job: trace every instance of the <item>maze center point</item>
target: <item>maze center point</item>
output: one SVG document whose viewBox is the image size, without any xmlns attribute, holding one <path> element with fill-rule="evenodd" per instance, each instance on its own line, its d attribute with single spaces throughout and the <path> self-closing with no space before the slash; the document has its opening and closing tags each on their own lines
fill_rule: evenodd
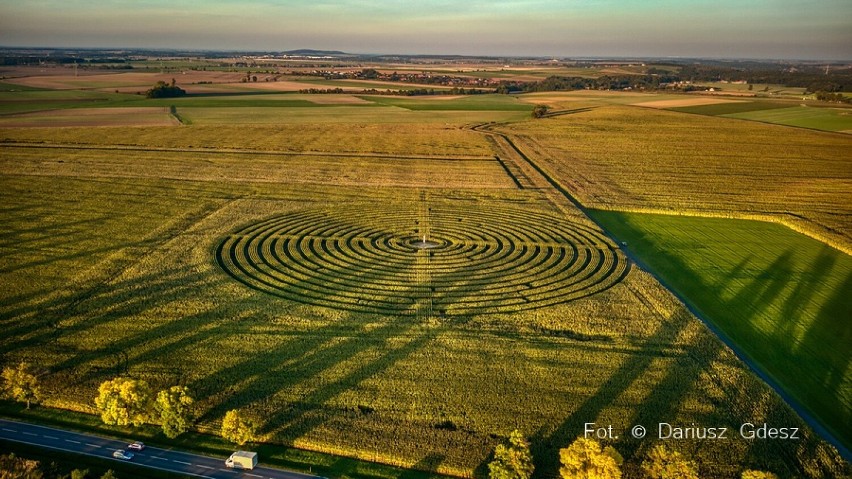
<svg viewBox="0 0 852 479">
<path fill-rule="evenodd" d="M 413 247 L 419 250 L 429 249 L 433 249 L 441 247 L 442 245 L 441 243 L 429 240 L 428 241 L 425 235 L 420 239 L 412 240 L 409 244 Z"/>
</svg>

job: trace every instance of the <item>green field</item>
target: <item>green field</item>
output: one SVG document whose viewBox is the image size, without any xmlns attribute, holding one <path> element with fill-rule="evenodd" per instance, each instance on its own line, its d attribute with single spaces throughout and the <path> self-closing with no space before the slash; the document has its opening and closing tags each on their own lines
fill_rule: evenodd
<svg viewBox="0 0 852 479">
<path fill-rule="evenodd" d="M 126 102 L 137 102 L 140 98 L 135 95 L 110 93 L 90 91 L 64 90 L 47 90 L 30 88 L 22 86 L 7 84 L 0 92 L 0 115 L 4 115 L 33 111 L 72 108 L 89 108 L 98 107 L 129 106 Z"/>
<path fill-rule="evenodd" d="M 714 116 L 731 115 L 749 112 L 764 111 L 776 109 L 789 108 L 792 104 L 788 102 L 749 101 L 740 101 L 742 102 L 721 103 L 717 104 L 671 108 L 671 110 L 689 113 Z"/>
<path fill-rule="evenodd" d="M 553 99 L 584 108 L 571 114 L 533 121 L 528 112 L 541 97 L 483 95 L 448 98 L 271 94 L 194 97 L 172 100 L 184 125 L 39 128 L 0 127 L 0 314 L 2 365 L 24 360 L 38 366 L 48 407 L 91 414 L 98 384 L 119 374 L 147 380 L 156 388 L 185 383 L 197 399 L 196 433 L 216 433 L 226 410 L 240 407 L 259 420 L 264 448 L 286 446 L 463 477 L 485 477 L 493 449 L 516 427 L 529 436 L 540 478 L 558 475 L 558 450 L 581 435 L 586 421 L 612 425 L 617 431 L 663 421 L 735 428 L 754 418 L 802 428 L 802 441 L 673 441 L 667 443 L 694 459 L 706 477 L 736 478 L 748 466 L 788 477 L 830 478 L 848 474 L 848 464 L 651 275 L 627 261 L 626 255 L 564 194 L 568 190 L 586 205 L 723 209 L 725 215 L 783 211 L 843 223 L 848 211 L 847 137 L 792 128 L 778 140 L 778 126 L 623 106 L 653 95 L 582 92 Z M 787 344 L 805 372 L 844 358 L 841 335 L 806 325 L 825 321 L 821 311 L 849 312 L 836 291 L 848 288 L 849 259 L 782 229 L 759 229 L 760 223 L 744 223 L 772 245 L 743 260 L 721 249 L 713 279 L 726 279 L 727 301 L 742 300 L 734 288 L 761 288 L 763 302 L 754 304 L 741 334 L 797 337 Z M 637 441 L 622 433 L 610 442 L 625 458 L 625 478 L 640 478 L 640 461 L 656 441 Z M 782 332 L 771 317 L 780 311 L 805 317 Z M 122 106 L 160 105 L 135 96 L 106 96 Z M 764 347 L 747 345 L 755 360 L 784 363 Z M 802 288 L 766 271 L 774 265 L 803 280 Z M 703 277 L 677 276 L 689 288 L 707 286 Z M 848 384 L 848 376 L 827 377 L 819 370 L 812 379 Z M 50 103 L 37 95 L 20 102 L 43 106 Z M 694 246 L 687 227 L 680 243 Z M 813 279 L 818 269 L 832 272 L 825 279 Z M 6 114 L 17 96 L 0 104 Z M 727 188 L 750 190 L 735 197 Z"/>
<path fill-rule="evenodd" d="M 593 216 L 620 240 L 628 242 L 630 249 L 669 285 L 804 406 L 848 445 L 852 440 L 852 354 L 849 345 L 852 340 L 852 307 L 847 296 L 852 287 L 852 257 L 777 224 L 753 221 L 594 211 Z"/>
<path fill-rule="evenodd" d="M 757 121 L 829 131 L 843 131 L 852 132 L 852 108 L 820 108 L 797 106 L 788 108 L 754 111 L 724 115 L 728 117 Z"/>
<path fill-rule="evenodd" d="M 672 108 L 670 109 L 674 111 L 732 118 L 827 131 L 852 131 L 852 108 L 831 108 L 823 106 L 818 107 L 795 104 L 791 102 L 747 101 L 745 102 Z"/>
<path fill-rule="evenodd" d="M 530 112 L 533 107 L 529 104 L 519 101 L 516 97 L 512 96 L 493 94 L 482 94 L 457 97 L 449 99 L 422 97 L 424 98 L 408 98 L 373 96 L 362 96 L 361 98 L 380 104 L 414 110 L 442 111 L 447 110 L 474 111 L 517 111 Z"/>
<path fill-rule="evenodd" d="M 330 80 L 313 77 L 303 77 L 294 80 L 305 84 L 305 89 L 312 88 L 317 88 L 321 89 L 328 88 L 342 88 L 346 90 L 351 90 L 358 91 L 366 89 L 387 90 L 412 90 L 425 88 L 434 90 L 438 92 L 451 89 L 449 87 L 438 85 L 430 86 L 414 85 L 396 82 L 389 82 L 358 80 Z"/>
</svg>

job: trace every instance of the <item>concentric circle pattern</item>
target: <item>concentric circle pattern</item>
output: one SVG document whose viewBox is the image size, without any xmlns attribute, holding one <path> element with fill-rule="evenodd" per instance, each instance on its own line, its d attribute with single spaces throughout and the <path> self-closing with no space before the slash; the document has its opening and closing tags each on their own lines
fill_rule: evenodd
<svg viewBox="0 0 852 479">
<path fill-rule="evenodd" d="M 604 236 L 589 227 L 554 217 L 508 208 L 476 208 L 424 207 L 417 211 L 351 209 L 342 211 L 309 210 L 286 214 L 246 227 L 228 236 L 217 248 L 217 262 L 228 274 L 251 288 L 291 300 L 350 311 L 388 314 L 457 315 L 516 312 L 570 301 L 605 290 L 620 281 L 628 272 L 628 261 Z"/>
</svg>

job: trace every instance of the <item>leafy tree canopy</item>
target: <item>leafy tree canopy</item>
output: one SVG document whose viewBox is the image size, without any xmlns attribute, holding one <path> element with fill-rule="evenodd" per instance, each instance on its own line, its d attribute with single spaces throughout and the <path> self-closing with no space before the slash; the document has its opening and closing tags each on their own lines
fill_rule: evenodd
<svg viewBox="0 0 852 479">
<path fill-rule="evenodd" d="M 534 466 L 532 460 L 532 456 L 529 449 L 529 443 L 525 438 L 518 430 L 514 430 L 510 435 L 508 445 L 500 444 L 495 449 L 494 458 L 489 466 L 489 479 L 529 479 L 534 471 Z"/>
<path fill-rule="evenodd" d="M 4 380 L 3 391 L 5 396 L 19 402 L 25 402 L 29 410 L 31 402 L 35 402 L 39 401 L 41 397 L 41 393 L 36 376 L 29 371 L 29 365 L 22 361 L 17 368 L 5 367 L 2 372 L 2 376 Z"/>
<path fill-rule="evenodd" d="M 101 413 L 101 418 L 105 424 L 116 425 L 125 425 L 132 424 L 139 427 L 149 419 L 149 414 L 152 398 L 152 394 L 146 381 L 120 377 L 105 382 L 100 385 L 98 395 L 95 399 L 95 405 Z"/>
<path fill-rule="evenodd" d="M 624 459 L 610 446 L 603 448 L 595 439 L 579 438 L 568 447 L 560 450 L 560 459 L 562 466 L 560 470 L 561 479 L 621 479 L 620 467 Z"/>
<path fill-rule="evenodd" d="M 741 479 L 779 479 L 777 475 L 773 473 L 764 471 L 754 470 L 745 470 L 741 475 Z"/>
<path fill-rule="evenodd" d="M 36 461 L 27 459 L 19 458 L 14 454 L 0 455 L 0 479 L 42 479 L 44 474 L 40 467 L 40 464 Z"/>
<path fill-rule="evenodd" d="M 191 419 L 191 408 L 194 401 L 189 395 L 189 390 L 184 386 L 174 386 L 167 390 L 160 391 L 157 396 L 155 404 L 155 410 L 165 435 L 170 438 L 174 438 L 186 431 L 189 427 Z"/>
<path fill-rule="evenodd" d="M 255 440 L 257 427 L 254 421 L 247 417 L 239 410 L 235 409 L 227 412 L 223 420 L 221 432 L 222 437 L 239 445 Z"/>
<path fill-rule="evenodd" d="M 170 85 L 163 81 L 159 81 L 150 89 L 146 92 L 146 98 L 167 98 L 180 97 L 186 95 L 186 91 L 176 86 L 174 78 L 172 80 Z"/>
<path fill-rule="evenodd" d="M 532 116 L 535 118 L 541 118 L 546 115 L 549 109 L 548 105 L 539 104 L 537 105 L 536 105 L 532 111 Z"/>
</svg>

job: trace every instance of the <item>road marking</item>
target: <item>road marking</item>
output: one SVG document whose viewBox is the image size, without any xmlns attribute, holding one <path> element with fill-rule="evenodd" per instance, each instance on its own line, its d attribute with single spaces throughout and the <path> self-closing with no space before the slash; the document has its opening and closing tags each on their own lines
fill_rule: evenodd
<svg viewBox="0 0 852 479">
<path fill-rule="evenodd" d="M 23 432 L 22 434 L 30 436 L 37 436 L 39 435 L 34 433 L 28 432 Z"/>
<path fill-rule="evenodd" d="M 10 432 L 18 432 L 15 430 L 6 428 L 2 428 L 3 431 Z"/>
<path fill-rule="evenodd" d="M 58 437 L 50 436 L 44 435 L 46 436 L 42 436 L 47 439 L 57 440 L 59 439 Z"/>
<path fill-rule="evenodd" d="M 174 460 L 172 460 L 173 462 L 186 465 L 192 465 L 191 463 L 182 461 Z"/>
<path fill-rule="evenodd" d="M 79 454 L 104 459 L 103 453 L 95 453 L 83 451 L 74 451 L 44 444 L 29 442 L 15 438 L 17 439 L 10 439 L 15 442 L 27 444 L 43 448 L 67 452 L 72 452 L 75 454 Z M 196 477 L 203 479 L 215 479 L 214 477 L 190 472 L 181 472 L 181 474 Z M 139 466 L 151 468 L 171 473 L 176 472 L 172 470 L 148 464 L 138 464 Z M 117 459 L 111 458 L 105 458 L 114 461 L 118 461 Z"/>
<path fill-rule="evenodd" d="M 80 443 L 82 442 L 73 440 L 67 439 L 64 440 L 67 442 L 78 444 L 82 444 Z"/>
<path fill-rule="evenodd" d="M 160 460 L 169 461 L 169 459 L 161 457 L 153 456 L 152 459 L 156 459 Z"/>
<path fill-rule="evenodd" d="M 261 478 L 262 476 L 250 473 L 245 473 L 246 476 L 256 477 Z"/>
<path fill-rule="evenodd" d="M 93 444 L 88 443 L 84 444 L 91 447 L 101 448 L 103 446 L 99 445 Z"/>
<path fill-rule="evenodd" d="M 197 465 L 197 467 L 209 469 L 215 469 L 215 467 L 213 467 L 205 465 Z"/>
</svg>

